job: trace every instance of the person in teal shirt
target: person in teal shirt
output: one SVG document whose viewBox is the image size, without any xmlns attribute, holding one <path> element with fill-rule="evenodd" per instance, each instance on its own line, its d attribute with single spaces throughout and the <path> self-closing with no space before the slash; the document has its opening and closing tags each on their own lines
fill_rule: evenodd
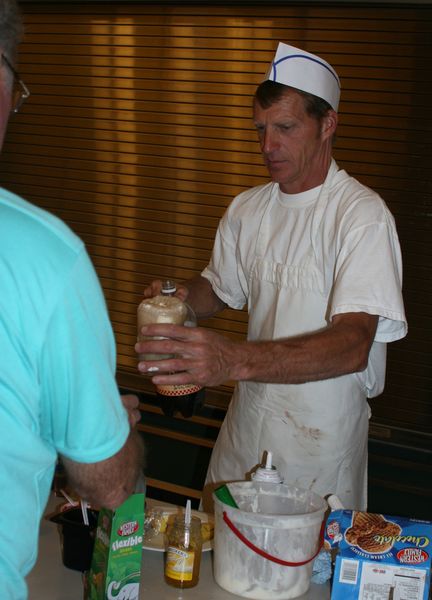
<svg viewBox="0 0 432 600">
<path fill-rule="evenodd" d="M 136 397 L 121 398 L 115 380 L 115 343 L 101 287 L 83 243 L 62 221 L 0 187 L 0 456 L 0 574 L 2 597 L 12 600 L 25 600 L 28 594 L 25 578 L 36 561 L 39 523 L 47 502 L 58 456 L 62 458 L 71 485 L 85 500 L 114 509 L 132 493 L 142 469 L 143 444 L 133 426 L 138 418 Z M 0 144 L 3 139 L 9 115 L 29 93 L 13 66 L 20 28 L 20 20 L 15 0 L 0 0 Z"/>
</svg>

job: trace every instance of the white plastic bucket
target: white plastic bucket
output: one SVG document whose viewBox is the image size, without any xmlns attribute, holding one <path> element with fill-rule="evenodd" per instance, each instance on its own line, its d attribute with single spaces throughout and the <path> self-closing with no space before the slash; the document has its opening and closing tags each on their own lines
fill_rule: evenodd
<svg viewBox="0 0 432 600">
<path fill-rule="evenodd" d="M 249 481 L 230 483 L 229 488 L 239 508 L 234 508 L 223 503 L 213 494 L 215 506 L 214 559 L 214 576 L 217 583 L 226 590 L 237 595 L 258 600 L 288 600 L 306 593 L 310 585 L 313 560 L 321 546 L 324 514 L 327 508 L 327 502 L 315 493 L 288 485 Z"/>
</svg>

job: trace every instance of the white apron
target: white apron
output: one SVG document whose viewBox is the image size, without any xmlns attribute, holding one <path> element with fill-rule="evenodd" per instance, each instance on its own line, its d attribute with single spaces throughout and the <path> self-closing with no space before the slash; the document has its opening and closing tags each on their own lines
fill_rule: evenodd
<svg viewBox="0 0 432 600">
<path fill-rule="evenodd" d="M 203 496 L 204 508 L 211 509 L 210 491 L 224 481 L 242 480 L 262 459 L 264 450 L 273 452 L 273 462 L 287 483 L 312 490 L 323 496 L 335 492 L 347 509 L 365 510 L 367 493 L 367 446 L 369 409 L 366 399 L 366 389 L 354 374 L 322 381 L 293 385 L 241 382 L 237 385 L 211 457 Z M 249 275 L 249 339 L 276 339 L 316 330 L 327 326 L 326 316 L 332 281 L 331 274 L 325 271 L 322 253 L 327 244 L 323 238 L 322 219 L 327 202 L 330 183 L 338 169 L 333 161 L 316 204 L 312 221 L 310 246 L 301 264 L 293 265 L 276 263 L 267 259 L 266 249 L 271 245 L 271 220 L 269 214 L 274 194 L 270 193 L 257 238 L 254 264 Z"/>
</svg>

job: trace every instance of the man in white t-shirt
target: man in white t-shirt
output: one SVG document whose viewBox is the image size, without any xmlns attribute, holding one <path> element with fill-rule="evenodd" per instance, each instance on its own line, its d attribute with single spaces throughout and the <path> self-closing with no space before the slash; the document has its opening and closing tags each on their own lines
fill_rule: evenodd
<svg viewBox="0 0 432 600">
<path fill-rule="evenodd" d="M 394 220 L 382 198 L 340 169 L 332 158 L 332 146 L 338 121 L 339 79 L 333 68 L 319 57 L 281 43 L 265 80 L 257 89 L 254 99 L 254 122 L 271 182 L 241 193 L 231 203 L 219 225 L 211 260 L 200 276 L 180 287 L 177 295 L 189 302 L 200 318 L 211 316 L 227 306 L 236 309 L 249 306 L 248 341 L 236 342 L 211 331 L 164 325 L 147 327 L 142 333 L 170 338 L 136 345 L 137 352 L 175 352 L 177 359 L 138 363 L 141 372 L 158 369 L 152 380 L 156 383 L 190 383 L 212 386 L 231 380 L 238 382 L 210 461 L 207 479 L 210 488 L 224 481 L 242 479 L 262 459 L 263 451 L 269 451 L 286 483 L 314 490 L 321 495 L 336 493 L 347 508 L 366 509 L 367 449 L 369 409 L 367 398 L 381 394 L 385 382 L 386 343 L 402 338 L 407 330 L 401 291 L 402 271 L 400 250 Z M 143 292 L 147 297 L 159 292 L 160 282 L 155 281 Z"/>
</svg>

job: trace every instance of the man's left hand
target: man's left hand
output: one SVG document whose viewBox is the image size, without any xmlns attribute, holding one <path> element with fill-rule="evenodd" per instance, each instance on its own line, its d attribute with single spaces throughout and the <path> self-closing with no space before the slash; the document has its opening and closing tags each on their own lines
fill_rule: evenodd
<svg viewBox="0 0 432 600">
<path fill-rule="evenodd" d="M 141 331 L 143 335 L 151 337 L 163 337 L 163 340 L 149 340 L 135 344 L 135 351 L 139 354 L 174 354 L 175 358 L 139 362 L 138 369 L 141 373 L 154 374 L 152 380 L 154 384 L 186 384 L 193 383 L 203 387 L 220 385 L 231 378 L 231 370 L 238 355 L 240 344 L 207 329 L 166 324 L 144 326 Z"/>
</svg>

